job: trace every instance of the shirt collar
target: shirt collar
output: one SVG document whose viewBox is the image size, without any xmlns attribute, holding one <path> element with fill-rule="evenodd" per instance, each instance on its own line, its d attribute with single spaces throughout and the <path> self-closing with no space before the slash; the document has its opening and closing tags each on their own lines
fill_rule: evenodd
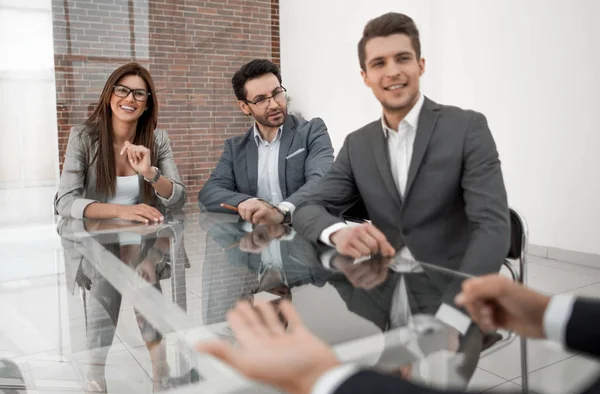
<svg viewBox="0 0 600 394">
<path fill-rule="evenodd" d="M 254 139 L 257 145 L 258 146 L 260 146 L 262 142 L 263 143 L 267 143 L 268 142 L 264 141 L 257 127 L 255 121 L 254 125 L 253 132 Z M 279 127 L 276 138 L 270 143 L 277 141 L 281 138 L 283 125 Z"/>
<path fill-rule="evenodd" d="M 419 98 L 417 102 L 409 112 L 400 123 L 398 127 L 400 127 L 404 123 L 409 125 L 417 131 L 420 113 L 424 103 L 424 95 L 419 92 Z M 392 129 L 387 126 L 384 116 L 382 114 L 381 120 L 384 136 L 387 137 L 389 131 L 398 131 Z"/>
</svg>

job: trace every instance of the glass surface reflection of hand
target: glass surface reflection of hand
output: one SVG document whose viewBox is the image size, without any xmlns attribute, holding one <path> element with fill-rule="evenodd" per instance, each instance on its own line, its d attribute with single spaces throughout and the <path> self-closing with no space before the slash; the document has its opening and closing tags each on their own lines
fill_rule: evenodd
<svg viewBox="0 0 600 394">
<path fill-rule="evenodd" d="M 387 279 L 388 273 L 388 268 L 393 259 L 384 257 L 374 257 L 362 262 L 355 264 L 351 258 L 337 254 L 332 261 L 332 266 L 339 270 L 345 275 L 348 280 L 354 287 L 369 290 L 381 284 Z"/>
<path fill-rule="evenodd" d="M 286 234 L 287 227 L 283 225 L 259 225 L 251 232 L 244 235 L 240 241 L 239 246 L 241 251 L 258 254 L 270 244 L 274 240 Z"/>
<path fill-rule="evenodd" d="M 91 232 L 113 230 L 117 232 L 125 229 L 129 232 L 138 233 L 136 234 L 145 235 L 154 233 L 161 227 L 158 225 L 139 223 L 121 220 L 93 219 L 84 220 L 84 227 L 86 231 Z"/>
</svg>

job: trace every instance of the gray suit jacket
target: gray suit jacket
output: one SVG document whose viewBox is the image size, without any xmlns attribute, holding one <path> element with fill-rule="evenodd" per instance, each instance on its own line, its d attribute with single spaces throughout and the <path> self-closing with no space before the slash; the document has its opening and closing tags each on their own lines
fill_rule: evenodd
<svg viewBox="0 0 600 394">
<path fill-rule="evenodd" d="M 58 190 L 54 203 L 55 213 L 65 217 L 71 217 L 77 219 L 82 219 L 86 207 L 93 202 L 106 203 L 109 197 L 98 192 L 96 188 L 96 162 L 91 163 L 97 150 L 97 144 L 92 143 L 92 138 L 85 126 L 76 126 L 71 129 Z M 173 193 L 168 199 L 163 198 L 157 194 L 158 209 L 164 213 L 165 209 L 181 209 L 185 203 L 187 196 L 185 187 L 180 178 L 174 160 L 169 139 L 166 130 L 154 130 L 155 142 L 154 155 L 157 155 L 157 166 L 165 176 L 173 182 Z M 139 174 L 140 192 L 139 201 L 145 201 L 143 188 L 144 178 Z"/>
<path fill-rule="evenodd" d="M 348 135 L 331 171 L 325 176 L 311 195 L 311 200 L 297 207 L 293 220 L 294 226 L 299 233 L 316 242 L 324 229 L 341 221 L 340 214 L 362 197 L 372 223 L 383 232 L 397 250 L 406 245 L 417 260 L 428 262 L 475 275 L 498 271 L 508 251 L 510 230 L 508 204 L 497 150 L 485 118 L 482 114 L 449 106 L 443 106 L 425 98 L 415 139 L 404 199 L 400 197 L 391 172 L 386 142 L 379 119 Z"/>
<path fill-rule="evenodd" d="M 322 119 L 316 117 L 310 121 L 303 120 L 292 115 L 288 115 L 283 126 L 279 152 L 279 181 L 283 199 L 297 206 L 308 197 L 308 189 L 328 171 L 333 161 L 333 150 L 327 129 Z M 224 150 L 219 162 L 206 183 L 198 194 L 198 200 L 201 208 L 211 212 L 232 213 L 220 207 L 221 203 L 236 206 L 243 201 L 256 196 L 257 192 L 258 162 L 258 148 L 253 137 L 253 126 L 243 135 L 230 138 L 225 141 Z"/>
</svg>

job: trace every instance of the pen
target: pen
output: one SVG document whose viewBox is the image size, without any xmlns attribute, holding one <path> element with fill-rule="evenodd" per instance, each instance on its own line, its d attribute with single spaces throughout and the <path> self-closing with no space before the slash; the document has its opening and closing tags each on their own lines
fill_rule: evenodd
<svg viewBox="0 0 600 394">
<path fill-rule="evenodd" d="M 221 207 L 235 212 L 238 212 L 238 208 L 227 204 L 221 203 L 223 204 L 220 204 Z"/>
</svg>

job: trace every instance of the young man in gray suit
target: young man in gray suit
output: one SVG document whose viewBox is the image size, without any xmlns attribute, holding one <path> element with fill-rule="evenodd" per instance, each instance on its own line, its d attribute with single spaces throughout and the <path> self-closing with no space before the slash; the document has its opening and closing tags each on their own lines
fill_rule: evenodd
<svg viewBox="0 0 600 394">
<path fill-rule="evenodd" d="M 438 104 L 424 96 L 419 89 L 419 80 L 425 69 L 425 61 L 421 56 L 418 28 L 410 17 L 397 13 L 388 13 L 372 20 L 366 25 L 358 49 L 362 77 L 382 106 L 383 114 L 381 118 L 348 135 L 333 166 L 309 200 L 297 208 L 294 219 L 295 229 L 312 240 L 335 246 L 339 252 L 356 258 L 374 253 L 389 255 L 398 252 L 404 257 L 432 263 L 475 275 L 498 271 L 507 253 L 509 242 L 509 212 L 498 152 L 484 116 L 477 112 Z M 363 200 L 371 223 L 349 228 L 339 215 L 359 200 Z"/>
<path fill-rule="evenodd" d="M 243 135 L 227 139 L 219 162 L 198 196 L 199 204 L 210 212 L 231 212 L 220 204 L 236 207 L 242 219 L 257 224 L 269 224 L 290 223 L 295 207 L 308 198 L 308 188 L 328 171 L 333 161 L 333 148 L 324 122 L 319 117 L 308 121 L 287 113 L 286 90 L 281 84 L 282 80 L 279 68 L 269 60 L 257 59 L 244 65 L 232 78 L 232 85 L 242 111 L 255 120 L 254 125 Z"/>
<path fill-rule="evenodd" d="M 331 169 L 311 195 L 311 199 L 297 207 L 293 223 L 296 231 L 315 242 L 319 241 L 336 248 L 339 253 L 357 258 L 371 254 L 394 255 L 398 252 L 405 261 L 423 261 L 472 275 L 498 272 L 508 251 L 510 230 L 508 205 L 498 152 L 484 116 L 477 112 L 438 104 L 424 96 L 419 89 L 419 80 L 425 70 L 425 61 L 421 56 L 419 33 L 414 21 L 408 15 L 389 13 L 369 21 L 365 27 L 358 48 L 362 77 L 382 106 L 383 114 L 381 118 L 348 135 Z M 471 323 L 465 314 L 459 312 L 452 300 L 460 288 L 458 283 L 448 287 L 436 316 L 464 334 Z M 363 202 L 371 222 L 349 228 L 340 215 L 359 200 Z M 403 272 L 423 275 L 424 271 L 418 264 L 408 263 Z"/>
</svg>

